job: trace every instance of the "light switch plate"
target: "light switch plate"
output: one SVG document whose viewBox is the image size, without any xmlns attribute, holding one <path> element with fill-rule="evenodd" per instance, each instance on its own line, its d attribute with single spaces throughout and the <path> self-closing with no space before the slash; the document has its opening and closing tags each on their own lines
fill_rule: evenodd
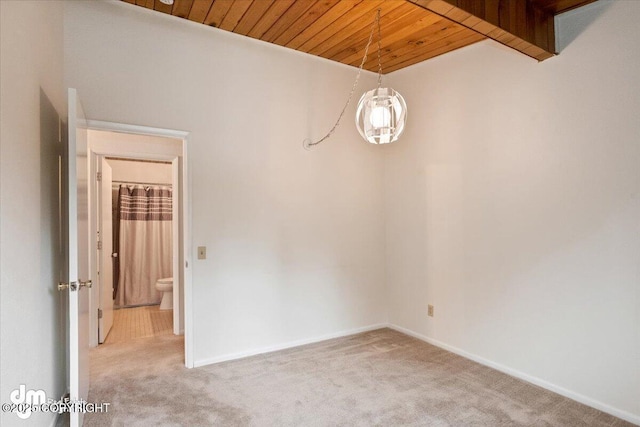
<svg viewBox="0 0 640 427">
<path fill-rule="evenodd" d="M 206 246 L 199 246 L 198 249 L 198 259 L 206 259 Z"/>
</svg>

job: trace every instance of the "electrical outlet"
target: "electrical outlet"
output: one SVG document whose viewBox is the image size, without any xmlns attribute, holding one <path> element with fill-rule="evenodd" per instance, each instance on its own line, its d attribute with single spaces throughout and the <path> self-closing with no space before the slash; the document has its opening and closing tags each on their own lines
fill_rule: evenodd
<svg viewBox="0 0 640 427">
<path fill-rule="evenodd" d="M 198 247 L 198 259 L 206 259 L 206 248 L 205 246 L 202 246 Z"/>
<path fill-rule="evenodd" d="M 428 306 L 428 316 L 433 317 L 434 317 L 434 306 L 430 304 Z"/>
</svg>

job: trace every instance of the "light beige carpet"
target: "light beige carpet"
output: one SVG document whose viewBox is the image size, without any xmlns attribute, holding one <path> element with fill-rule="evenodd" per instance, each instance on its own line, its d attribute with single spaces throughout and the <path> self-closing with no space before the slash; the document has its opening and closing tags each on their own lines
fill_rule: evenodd
<svg viewBox="0 0 640 427">
<path fill-rule="evenodd" d="M 111 402 L 108 414 L 87 414 L 85 426 L 423 426 L 627 426 L 631 424 L 392 330 L 382 329 L 278 352 L 189 370 L 183 365 L 183 342 L 180 337 L 163 336 L 101 346 L 91 353 L 91 379 L 90 402 Z"/>
</svg>

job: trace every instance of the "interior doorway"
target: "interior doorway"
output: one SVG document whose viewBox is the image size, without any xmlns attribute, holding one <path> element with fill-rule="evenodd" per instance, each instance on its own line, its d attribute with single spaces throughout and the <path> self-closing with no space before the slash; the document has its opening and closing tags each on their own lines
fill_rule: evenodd
<svg viewBox="0 0 640 427">
<path fill-rule="evenodd" d="M 184 297 L 190 293 L 190 278 L 187 255 L 190 238 L 188 231 L 189 204 L 186 154 L 187 132 L 101 122 L 90 122 L 88 127 L 89 187 L 90 247 L 92 251 L 90 270 L 94 285 L 90 299 L 90 347 L 96 347 L 101 343 L 131 337 L 168 333 L 184 336 L 185 365 L 192 368 L 189 299 Z M 132 242 L 118 242 L 118 237 L 134 234 Z M 145 253 L 143 258 L 130 258 L 133 252 L 148 252 L 151 247 L 153 253 Z M 149 204 L 148 211 L 136 210 L 143 204 Z M 122 204 L 118 212 L 113 211 L 114 197 L 117 205 Z M 132 326 L 123 329 L 123 321 Z M 148 241 L 140 246 L 141 238 Z"/>
<path fill-rule="evenodd" d="M 178 317 L 174 318 L 173 285 L 174 264 L 178 265 L 173 249 L 174 243 L 179 241 L 179 230 L 173 227 L 174 218 L 173 211 L 173 166 L 171 161 L 140 159 L 97 155 L 97 229 L 98 247 L 96 251 L 98 298 L 98 343 L 114 343 L 142 337 L 149 337 L 181 332 Z M 108 135 L 110 139 L 121 135 Z"/>
</svg>

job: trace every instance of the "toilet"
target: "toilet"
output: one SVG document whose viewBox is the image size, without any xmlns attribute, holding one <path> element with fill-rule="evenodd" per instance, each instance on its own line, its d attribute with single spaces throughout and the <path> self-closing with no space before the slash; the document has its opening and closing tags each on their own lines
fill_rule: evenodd
<svg viewBox="0 0 640 427">
<path fill-rule="evenodd" d="M 155 287 L 160 292 L 162 292 L 162 297 L 159 310 L 165 310 L 172 309 L 173 305 L 173 277 L 168 278 L 164 278 L 157 280 Z"/>
</svg>

